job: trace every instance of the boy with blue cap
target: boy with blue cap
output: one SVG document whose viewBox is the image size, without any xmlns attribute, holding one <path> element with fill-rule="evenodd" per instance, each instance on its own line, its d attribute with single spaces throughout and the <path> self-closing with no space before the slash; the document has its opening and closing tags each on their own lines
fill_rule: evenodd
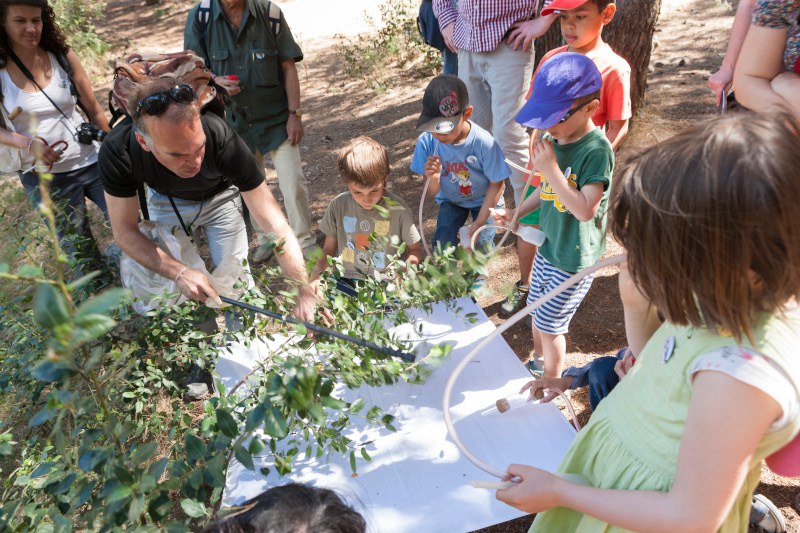
<svg viewBox="0 0 800 533">
<path fill-rule="evenodd" d="M 528 127 L 547 131 L 545 137 L 531 148 L 531 161 L 541 180 L 540 186 L 518 206 L 521 217 L 540 207 L 540 228 L 546 235 L 546 240 L 536 253 L 528 297 L 529 304 L 578 271 L 595 263 L 604 254 L 608 199 L 614 163 L 614 153 L 604 133 L 594 125 L 592 118 L 598 106 L 602 81 L 600 73 L 592 60 L 582 54 L 565 52 L 554 57 L 541 67 L 534 84 L 532 95 L 516 117 L 516 121 Z M 571 320 L 592 283 L 593 276 L 589 276 L 563 293 L 560 297 L 547 302 L 533 313 L 533 336 L 535 351 L 544 357 L 544 377 L 560 377 L 566 352 L 566 335 Z M 501 222 L 511 222 L 514 210 L 498 210 L 494 218 Z"/>
</svg>

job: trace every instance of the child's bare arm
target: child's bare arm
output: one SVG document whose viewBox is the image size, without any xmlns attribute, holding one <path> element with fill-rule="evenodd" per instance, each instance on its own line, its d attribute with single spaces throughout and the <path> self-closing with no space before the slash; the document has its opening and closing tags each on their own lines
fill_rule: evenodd
<svg viewBox="0 0 800 533">
<path fill-rule="evenodd" d="M 628 133 L 629 122 L 626 118 L 625 120 L 608 120 L 608 127 L 606 131 L 606 136 L 610 143 L 611 143 L 612 149 L 616 150 Z"/>
<path fill-rule="evenodd" d="M 441 159 L 437 156 L 429 156 L 425 165 L 425 177 L 429 183 L 427 191 L 427 197 L 434 197 L 440 191 L 440 179 L 442 166 Z"/>
<path fill-rule="evenodd" d="M 472 235 L 475 231 L 486 223 L 490 215 L 490 209 L 493 209 L 499 201 L 504 189 L 504 182 L 497 182 L 490 184 L 487 190 L 484 201 L 477 217 L 470 225 L 470 235 Z"/>
<path fill-rule="evenodd" d="M 601 489 L 568 482 L 542 470 L 520 465 L 510 465 L 507 473 L 520 477 L 522 482 L 497 493 L 498 499 L 527 512 L 537 512 L 559 506 L 567 507 L 625 529 L 640 531 L 671 533 L 675 531 L 716 531 L 727 516 L 746 477 L 754 451 L 770 424 L 780 416 L 781 410 L 776 400 L 762 391 L 720 372 L 706 371 L 696 375 L 692 384 L 693 391 L 677 461 L 677 470 L 672 488 L 668 492 Z"/>
<path fill-rule="evenodd" d="M 334 237 L 330 236 L 326 236 L 322 249 L 322 253 L 317 261 L 313 270 L 310 276 L 310 280 L 313 281 L 317 280 L 321 274 L 323 272 L 327 269 L 328 263 L 327 261 L 329 256 L 336 256 L 338 253 L 338 240 Z"/>
<path fill-rule="evenodd" d="M 406 264 L 417 264 L 421 262 L 423 254 L 423 248 L 420 240 L 413 244 L 407 244 L 407 255 Z"/>
<path fill-rule="evenodd" d="M 571 187 L 558 165 L 551 141 L 545 139 L 534 147 L 532 158 L 533 165 L 545 178 L 559 199 L 570 212 L 579 220 L 585 222 L 591 220 L 597 213 L 604 190 L 602 183 L 592 183 L 585 185 L 579 190 Z"/>
</svg>

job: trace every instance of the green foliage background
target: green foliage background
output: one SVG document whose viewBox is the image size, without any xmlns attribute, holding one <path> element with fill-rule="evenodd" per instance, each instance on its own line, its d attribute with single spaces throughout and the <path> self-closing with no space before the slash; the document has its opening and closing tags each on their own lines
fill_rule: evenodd
<svg viewBox="0 0 800 533">
<path fill-rule="evenodd" d="M 0 263 L 0 484 L 0 531 L 112 531 L 135 526 L 144 530 L 197 530 L 215 518 L 231 457 L 253 470 L 253 455 L 271 454 L 279 474 L 289 473 L 298 454 L 320 457 L 330 452 L 349 456 L 353 471 L 370 458 L 366 444 L 355 445 L 344 434 L 354 418 L 393 432 L 393 417 L 361 399 L 346 403 L 334 395 L 336 384 L 353 387 L 424 380 L 429 363 L 447 354 L 448 347 L 436 347 L 421 361 L 408 363 L 334 339 L 305 337 L 305 331 L 244 316 L 243 339 L 276 334 L 294 336 L 297 347 L 318 349 L 300 357 L 283 344 L 247 378 L 228 391 L 217 381 L 217 394 L 204 402 L 184 403 L 181 386 L 190 363 L 213 369 L 213 356 L 225 343 L 224 332 L 204 333 L 200 324 L 214 318 L 213 311 L 194 303 L 161 307 L 142 317 L 131 313 L 127 291 L 114 286 L 114 276 L 106 269 L 81 276 L 89 266 L 66 256 L 59 246 L 54 224 L 58 208 L 52 205 L 45 185 L 39 215 L 28 212 L 17 188 L 0 187 L 4 219 L 12 225 L 3 235 Z M 408 349 L 387 331 L 392 325 L 407 322 L 403 309 L 466 295 L 480 262 L 450 249 L 417 267 L 394 260 L 384 276 L 365 280 L 356 299 L 330 290 L 325 298 L 338 330 L 383 346 Z M 259 271 L 259 291 L 248 292 L 243 299 L 257 306 L 289 313 L 296 292 L 275 267 Z M 343 268 L 332 258 L 330 270 Z"/>
</svg>

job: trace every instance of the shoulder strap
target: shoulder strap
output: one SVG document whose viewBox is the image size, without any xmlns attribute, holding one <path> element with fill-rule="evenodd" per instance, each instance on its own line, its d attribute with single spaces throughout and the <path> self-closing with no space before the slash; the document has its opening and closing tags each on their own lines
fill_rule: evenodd
<svg viewBox="0 0 800 533">
<path fill-rule="evenodd" d="M 144 176 L 144 162 L 143 151 L 135 137 L 135 126 L 132 125 L 128 143 L 128 151 L 131 162 L 132 176 Z M 137 187 L 137 193 L 143 218 L 150 221 L 147 205 L 144 186 L 144 179 Z M 168 193 L 166 194 L 182 228 L 191 241 L 194 242 L 192 233 L 190 229 L 185 223 L 171 195 Z M 136 155 L 132 154 L 136 151 Z"/>
<path fill-rule="evenodd" d="M 9 48 L 9 55 L 16 65 L 27 79 L 31 81 L 45 97 L 66 120 L 70 122 L 69 118 L 61 109 L 47 94 L 42 87 L 38 84 L 30 71 L 22 62 L 14 52 Z"/>
<path fill-rule="evenodd" d="M 207 34 L 207 29 L 210 21 L 211 11 L 211 0 L 201 0 L 198 5 L 197 18 L 199 25 L 199 37 L 202 48 L 202 52 L 206 61 L 206 67 L 210 68 L 210 57 L 208 52 L 206 40 Z"/>
<path fill-rule="evenodd" d="M 144 168 L 142 151 L 135 137 L 135 128 L 132 124 L 128 142 L 128 149 L 129 157 L 131 162 L 132 176 L 144 176 Z M 144 182 L 138 184 L 137 193 L 143 220 L 150 220 L 145 193 Z"/>
<path fill-rule="evenodd" d="M 279 6 L 273 2 L 267 0 L 268 8 L 268 18 L 272 31 L 273 35 L 277 37 L 281 30 L 281 10 Z"/>
<path fill-rule="evenodd" d="M 74 81 L 74 71 L 66 56 L 59 53 L 55 53 L 56 60 L 61 67 L 66 73 L 70 84 L 70 92 L 72 96 L 76 97 L 78 107 L 88 116 L 88 113 L 85 107 L 82 103 L 80 99 L 81 96 Z"/>
</svg>

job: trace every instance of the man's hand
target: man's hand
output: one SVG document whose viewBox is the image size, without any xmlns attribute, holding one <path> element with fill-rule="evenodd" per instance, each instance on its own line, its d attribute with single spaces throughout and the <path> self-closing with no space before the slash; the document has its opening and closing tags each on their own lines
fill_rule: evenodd
<svg viewBox="0 0 800 533">
<path fill-rule="evenodd" d="M 315 310 L 317 305 L 317 291 L 320 283 L 316 281 L 308 286 L 301 288 L 295 302 L 295 306 L 292 312 L 292 316 L 297 319 L 307 322 L 313 322 Z"/>
<path fill-rule="evenodd" d="M 221 75 L 214 77 L 214 83 L 224 88 L 229 96 L 234 96 L 242 92 L 238 76 L 234 75 Z"/>
<path fill-rule="evenodd" d="M 552 165 L 557 165 L 557 159 L 550 139 L 541 139 L 543 140 L 533 146 L 531 154 L 531 162 L 534 168 L 540 171 Z"/>
<path fill-rule="evenodd" d="M 194 269 L 188 268 L 179 274 L 176 280 L 177 287 L 183 295 L 190 299 L 205 303 L 210 299 L 219 307 L 222 303 L 218 295 L 212 286 L 206 275 L 199 271 Z"/>
<path fill-rule="evenodd" d="M 455 23 L 452 23 L 444 28 L 440 29 L 447 47 L 449 49 L 454 53 L 459 52 L 454 42 L 453 38 Z"/>
<path fill-rule="evenodd" d="M 553 15 L 549 15 L 531 20 L 517 22 L 511 25 L 505 42 L 515 50 L 520 50 L 529 51 L 534 39 L 539 37 L 547 31 L 555 18 Z"/>
<path fill-rule="evenodd" d="M 539 399 L 544 403 L 550 402 L 557 396 L 557 392 L 553 392 L 552 389 L 557 389 L 563 392 L 569 389 L 574 379 L 572 376 L 568 376 L 559 378 L 543 377 L 526 383 L 520 390 L 520 395 L 526 391 L 530 391 L 530 399 Z M 544 390 L 549 390 L 548 394 L 545 396 Z"/>
<path fill-rule="evenodd" d="M 294 146 L 300 143 L 304 134 L 304 130 L 302 120 L 297 114 L 289 114 L 286 129 L 289 141 L 292 146 Z"/>
<path fill-rule="evenodd" d="M 424 170 L 424 174 L 427 179 L 437 181 L 440 179 L 442 167 L 441 160 L 438 156 L 429 156 L 425 164 Z"/>
</svg>

